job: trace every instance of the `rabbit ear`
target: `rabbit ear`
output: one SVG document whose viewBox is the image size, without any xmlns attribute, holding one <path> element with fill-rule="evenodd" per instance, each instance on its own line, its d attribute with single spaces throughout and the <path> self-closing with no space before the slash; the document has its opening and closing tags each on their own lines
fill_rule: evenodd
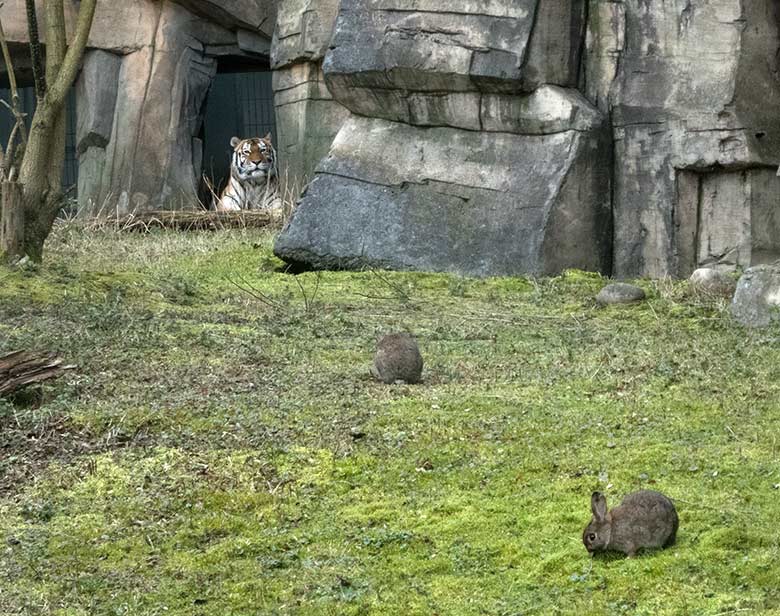
<svg viewBox="0 0 780 616">
<path fill-rule="evenodd" d="M 607 510 L 607 505 L 605 496 L 599 492 L 593 492 L 591 500 L 592 513 L 596 521 L 602 521 L 606 518 Z"/>
</svg>

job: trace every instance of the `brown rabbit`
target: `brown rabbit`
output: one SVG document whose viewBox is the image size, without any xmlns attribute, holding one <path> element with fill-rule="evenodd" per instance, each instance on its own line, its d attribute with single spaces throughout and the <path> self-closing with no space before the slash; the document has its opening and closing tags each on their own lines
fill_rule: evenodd
<svg viewBox="0 0 780 616">
<path fill-rule="evenodd" d="M 593 518 L 583 532 L 583 542 L 588 552 L 611 550 L 623 552 L 631 559 L 639 549 L 665 547 L 674 543 L 679 522 L 675 507 L 669 498 L 657 491 L 643 490 L 625 496 L 621 504 L 608 512 L 605 496 L 599 492 L 593 492 L 591 500 Z"/>
<path fill-rule="evenodd" d="M 415 340 L 409 333 L 394 333 L 384 336 L 378 343 L 377 348 L 371 372 L 376 379 L 388 384 L 398 381 L 409 383 L 416 383 L 420 382 L 423 365 L 423 360 Z"/>
</svg>

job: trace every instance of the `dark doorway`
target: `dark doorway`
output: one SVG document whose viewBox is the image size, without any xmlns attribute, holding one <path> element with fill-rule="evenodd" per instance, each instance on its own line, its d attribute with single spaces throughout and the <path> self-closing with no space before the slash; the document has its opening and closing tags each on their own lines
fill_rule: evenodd
<svg viewBox="0 0 780 616">
<path fill-rule="evenodd" d="M 76 154 L 76 126 L 77 122 L 75 90 L 71 89 L 67 99 L 67 103 L 65 167 L 63 173 L 63 191 L 69 199 L 76 197 L 76 187 L 78 180 L 78 160 Z M 28 131 L 36 106 L 34 87 L 20 87 L 18 90 L 22 111 L 27 114 L 26 121 Z M 0 139 L 3 149 L 7 147 L 10 134 L 15 122 L 9 110 L 2 106 L 0 110 Z M 11 98 L 10 89 L 0 87 L 0 97 L 10 104 Z"/>
<path fill-rule="evenodd" d="M 247 72 L 245 65 L 240 72 L 227 71 L 218 73 L 212 85 L 206 104 L 203 140 L 204 144 L 203 161 L 203 172 L 218 194 L 228 177 L 232 150 L 229 143 L 232 137 L 246 138 L 260 136 L 270 133 L 275 136 L 275 121 L 271 72 L 267 70 L 262 70 Z M 204 199 L 204 203 L 210 203 L 211 199 Z"/>
</svg>

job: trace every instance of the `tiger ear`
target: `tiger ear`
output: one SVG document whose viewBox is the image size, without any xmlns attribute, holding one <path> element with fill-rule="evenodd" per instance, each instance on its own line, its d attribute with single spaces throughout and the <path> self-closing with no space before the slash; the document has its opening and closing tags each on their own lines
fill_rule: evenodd
<svg viewBox="0 0 780 616">
<path fill-rule="evenodd" d="M 263 139 L 266 141 L 270 142 L 272 138 L 271 132 L 268 132 Z"/>
<path fill-rule="evenodd" d="M 238 137 L 235 136 L 231 138 L 230 143 L 231 147 L 235 148 L 241 141 Z"/>
</svg>

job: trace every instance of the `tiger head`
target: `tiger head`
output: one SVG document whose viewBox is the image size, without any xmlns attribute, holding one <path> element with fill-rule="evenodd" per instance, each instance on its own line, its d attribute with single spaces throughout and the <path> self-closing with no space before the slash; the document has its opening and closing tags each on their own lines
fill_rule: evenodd
<svg viewBox="0 0 780 616">
<path fill-rule="evenodd" d="M 264 138 L 255 138 L 241 139 L 233 137 L 230 143 L 233 148 L 232 166 L 234 174 L 242 181 L 258 182 L 267 180 L 275 174 L 275 152 L 271 140 L 271 135 L 269 132 Z"/>
</svg>

